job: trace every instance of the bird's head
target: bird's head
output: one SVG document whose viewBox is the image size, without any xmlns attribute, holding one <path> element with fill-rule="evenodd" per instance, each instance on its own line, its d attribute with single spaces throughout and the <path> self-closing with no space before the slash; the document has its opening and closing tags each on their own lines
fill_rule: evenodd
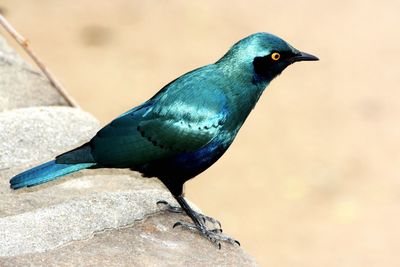
<svg viewBox="0 0 400 267">
<path fill-rule="evenodd" d="M 267 83 L 277 76 L 288 66 L 295 62 L 304 61 L 313 61 L 318 60 L 318 58 L 310 54 L 297 50 L 285 41 L 274 35 L 267 33 L 255 33 L 241 40 L 234 45 L 217 63 L 224 65 L 225 70 L 232 73 L 250 73 L 253 78 L 253 82 L 258 82 Z"/>
</svg>

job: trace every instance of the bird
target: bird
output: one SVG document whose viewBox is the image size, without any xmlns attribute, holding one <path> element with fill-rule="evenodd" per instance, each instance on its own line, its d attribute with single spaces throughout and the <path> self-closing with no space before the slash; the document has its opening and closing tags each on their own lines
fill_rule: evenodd
<svg viewBox="0 0 400 267">
<path fill-rule="evenodd" d="M 143 177 L 157 177 L 171 193 L 180 206 L 174 206 L 162 200 L 156 204 L 167 205 L 167 210 L 184 213 L 191 218 L 192 223 L 178 221 L 173 227 L 180 226 L 196 231 L 202 236 L 221 247 L 221 242 L 240 243 L 232 238 L 222 234 L 221 224 L 216 220 L 194 210 L 185 199 L 183 187 L 184 183 L 200 174 L 216 162 L 229 148 L 241 127 L 268 85 L 276 77 L 287 67 L 295 62 L 320 60 L 315 56 L 298 50 L 279 37 L 270 33 L 260 32 L 250 35 L 238 41 L 216 62 L 196 69 L 186 73 L 166 85 L 148 100 L 124 113 L 105 126 L 88 142 L 74 149 L 59 155 L 55 159 L 23 172 L 10 179 L 10 188 L 15 189 L 39 185 L 83 169 L 112 168 L 127 168 L 141 173 Z M 207 221 L 220 226 L 212 228 L 207 226 Z"/>
</svg>

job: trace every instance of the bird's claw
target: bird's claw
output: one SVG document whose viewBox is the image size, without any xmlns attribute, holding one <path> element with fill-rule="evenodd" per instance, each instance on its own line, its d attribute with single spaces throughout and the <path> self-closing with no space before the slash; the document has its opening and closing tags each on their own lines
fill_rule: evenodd
<svg viewBox="0 0 400 267">
<path fill-rule="evenodd" d="M 180 221 L 176 222 L 173 226 L 173 228 L 180 226 L 181 227 L 186 228 L 193 231 L 198 231 L 200 235 L 205 237 L 220 249 L 221 249 L 221 242 L 227 242 L 232 244 L 236 244 L 240 246 L 240 242 L 222 234 L 221 223 L 217 220 L 213 218 L 199 213 L 191 210 L 192 214 L 196 219 L 197 223 L 191 223 Z M 157 205 L 163 205 L 165 210 L 175 213 L 184 213 L 184 211 L 181 207 L 173 206 L 166 201 L 162 200 L 157 202 Z M 215 228 L 207 229 L 206 224 L 207 222 L 211 223 Z"/>
<path fill-rule="evenodd" d="M 173 228 L 174 228 L 178 226 L 180 226 L 193 230 L 197 230 L 197 229 L 194 224 L 189 223 L 180 221 L 176 222 L 173 226 Z"/>
<path fill-rule="evenodd" d="M 166 201 L 162 200 L 161 200 L 156 203 L 158 206 L 162 205 L 166 207 L 165 210 L 175 213 L 184 213 L 183 209 L 182 208 L 177 206 L 173 206 Z M 221 230 L 222 233 L 221 224 L 218 220 L 217 220 L 211 217 L 204 215 L 200 213 L 195 212 L 197 216 L 201 218 L 201 219 L 204 223 L 209 222 L 214 225 L 217 224 Z"/>
<path fill-rule="evenodd" d="M 196 226 L 195 224 L 179 221 L 173 225 L 173 228 L 180 226 L 191 230 L 195 230 L 199 232 L 199 234 L 205 237 L 214 244 L 220 249 L 221 249 L 221 241 L 226 242 L 240 246 L 240 242 L 228 236 L 222 234 L 222 229 L 218 228 L 210 229 L 206 229 L 205 226 Z"/>
<path fill-rule="evenodd" d="M 198 213 L 199 217 L 201 217 L 201 218 L 205 224 L 207 221 L 210 222 L 215 225 L 216 224 L 218 225 L 222 233 L 222 228 L 221 230 L 222 225 L 221 224 L 218 220 L 208 216 Z"/>
</svg>

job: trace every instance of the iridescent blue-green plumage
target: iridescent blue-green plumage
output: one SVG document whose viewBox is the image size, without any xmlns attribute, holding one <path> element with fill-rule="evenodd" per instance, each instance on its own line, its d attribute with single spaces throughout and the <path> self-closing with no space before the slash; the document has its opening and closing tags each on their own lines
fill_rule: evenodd
<svg viewBox="0 0 400 267">
<path fill-rule="evenodd" d="M 164 87 L 153 98 L 123 114 L 99 131 L 89 142 L 78 148 L 60 155 L 53 161 L 25 172 L 11 179 L 11 187 L 15 189 L 22 187 L 36 185 L 84 168 L 129 168 L 141 172 L 146 176 L 156 176 L 168 187 L 175 196 L 182 194 L 182 184 L 211 166 L 227 149 L 233 141 L 237 133 L 269 82 L 293 62 L 304 60 L 316 60 L 313 56 L 300 52 L 278 37 L 265 33 L 257 33 L 239 41 L 217 62 L 194 70 L 178 78 Z M 270 55 L 275 52 L 280 54 L 279 60 L 273 60 Z"/>
<path fill-rule="evenodd" d="M 12 179 L 11 183 L 11 187 L 14 189 L 30 186 L 34 186 L 40 184 L 50 181 L 62 176 L 96 165 L 95 163 L 89 163 L 67 164 L 58 164 L 54 159 L 41 165 L 35 167 L 19 174 Z"/>
</svg>

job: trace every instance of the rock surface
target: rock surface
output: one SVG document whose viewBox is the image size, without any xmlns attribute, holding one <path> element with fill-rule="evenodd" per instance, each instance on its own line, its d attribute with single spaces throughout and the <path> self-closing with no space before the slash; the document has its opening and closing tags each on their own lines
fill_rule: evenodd
<svg viewBox="0 0 400 267">
<path fill-rule="evenodd" d="M 51 85 L 47 79 L 39 72 L 35 70 L 22 60 L 7 44 L 4 38 L 0 35 L 0 111 L 11 109 L 24 107 L 41 106 L 66 105 L 66 101 Z"/>
<path fill-rule="evenodd" d="M 8 189 L 8 178 L 12 175 L 10 171 L 1 174 L 0 209 L 0 229 L 12 229 L 12 231 L 5 231 L 0 236 L 0 256 L 13 256 L 28 253 L 41 252 L 64 245 L 72 241 L 89 239 L 93 233 L 107 229 L 122 227 L 127 225 L 159 210 L 156 204 L 158 200 L 164 199 L 173 203 L 171 196 L 156 179 L 147 179 L 138 177 L 123 171 L 115 171 L 101 170 L 78 173 L 64 178 L 55 182 L 46 184 L 36 187 L 15 191 Z"/>
<path fill-rule="evenodd" d="M 198 235 L 181 229 L 172 229 L 171 225 L 178 220 L 185 220 L 185 216 L 169 213 L 157 213 L 146 218 L 146 220 L 134 223 L 128 227 L 115 230 L 108 230 L 96 233 L 90 239 L 77 242 L 43 253 L 37 253 L 0 259 L 0 266 L 61 266 L 175 266 L 255 266 L 254 261 L 237 246 L 225 245 L 219 250 L 204 239 L 199 238 Z"/>
<path fill-rule="evenodd" d="M 34 163 L 51 158 L 58 154 L 75 147 L 91 138 L 99 128 L 99 124 L 97 120 L 89 114 L 78 109 L 67 107 L 37 107 L 33 108 L 24 108 L 0 113 L 0 170 L 30 163 Z"/>
<path fill-rule="evenodd" d="M 171 195 L 157 179 L 142 178 L 138 173 L 125 170 L 85 170 L 39 186 L 14 191 L 9 188 L 9 179 L 20 172 L 41 162 L 46 161 L 61 153 L 73 148 L 88 140 L 100 128 L 97 120 L 81 110 L 68 107 L 37 107 L 44 104 L 49 105 L 64 104 L 64 100 L 53 90 L 41 76 L 30 69 L 4 42 L 0 36 L 0 266 L 210 266 L 256 266 L 255 261 L 236 245 L 223 244 L 221 250 L 195 232 L 177 228 L 172 230 L 172 225 L 179 220 L 190 221 L 187 216 L 162 211 L 155 203 L 159 200 L 165 200 L 176 205 Z"/>
<path fill-rule="evenodd" d="M 190 221 L 187 216 L 162 212 L 156 204 L 158 200 L 174 201 L 169 193 L 157 179 L 140 178 L 136 173 L 124 170 L 88 170 L 65 177 L 59 180 L 36 187 L 15 191 L 8 189 L 8 178 L 21 170 L 18 168 L 0 172 L 0 266 L 124 266 L 203 266 L 212 264 L 212 266 L 256 266 L 255 261 L 239 247 L 229 244 L 223 244 L 221 250 L 194 232 L 171 227 L 178 220 Z"/>
</svg>

